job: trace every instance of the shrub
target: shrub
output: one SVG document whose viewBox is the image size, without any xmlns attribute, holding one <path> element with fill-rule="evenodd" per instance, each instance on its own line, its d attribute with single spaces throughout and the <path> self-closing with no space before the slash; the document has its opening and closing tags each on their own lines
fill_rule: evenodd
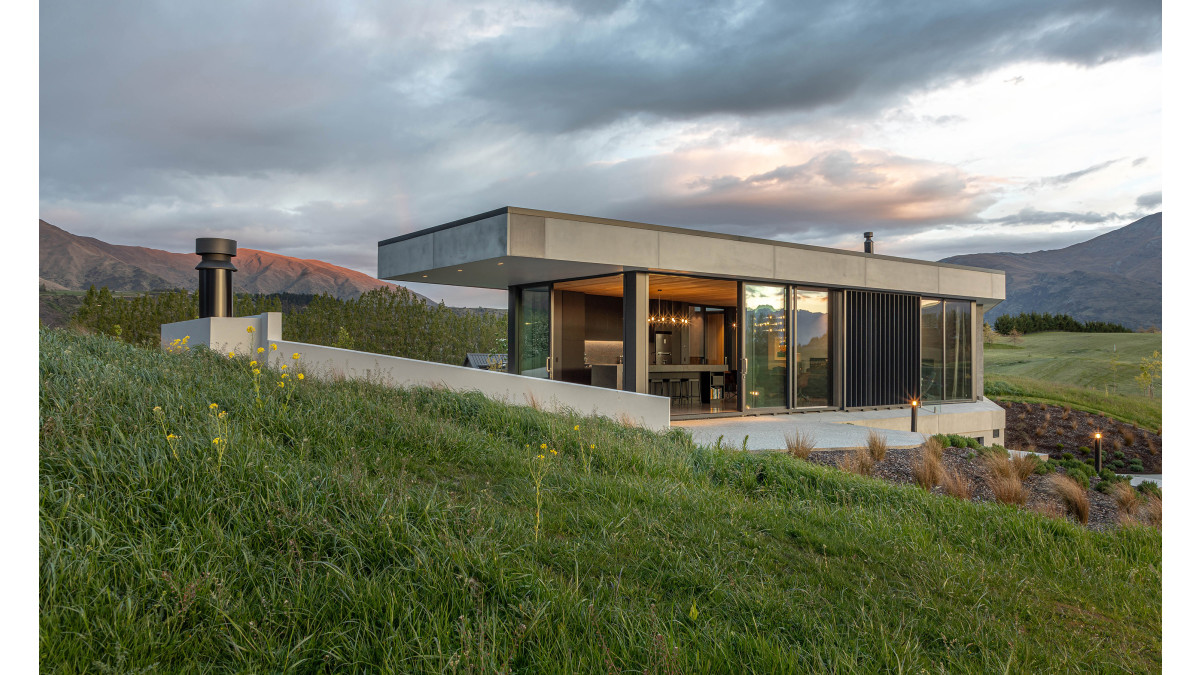
<svg viewBox="0 0 1200 675">
<path fill-rule="evenodd" d="M 1112 471 L 1106 468 L 1100 471 L 1099 476 L 1102 480 L 1109 481 L 1116 480 L 1116 474 Z"/>
<path fill-rule="evenodd" d="M 1050 479 L 1055 492 L 1059 497 L 1067 511 L 1083 524 L 1087 524 L 1090 510 L 1090 503 L 1084 489 L 1073 479 L 1060 474 L 1056 474 Z"/>
<path fill-rule="evenodd" d="M 945 470 L 942 462 L 943 448 L 940 442 L 931 438 L 925 441 L 914 456 L 912 468 L 912 475 L 915 481 L 926 490 L 930 490 L 936 485 L 942 482 Z"/>
<path fill-rule="evenodd" d="M 1157 484 L 1152 481 L 1144 481 L 1135 488 L 1141 493 L 1146 496 L 1153 496 L 1161 499 L 1162 494 L 1161 489 Z"/>
<path fill-rule="evenodd" d="M 866 448 L 858 448 L 854 450 L 846 453 L 837 461 L 837 466 L 844 471 L 861 475 L 869 476 L 873 473 L 874 461 Z"/>
<path fill-rule="evenodd" d="M 1144 466 L 1140 459 L 1132 459 L 1129 463 L 1128 467 L 1129 471 L 1136 473 L 1140 473 L 1144 472 Z"/>
<path fill-rule="evenodd" d="M 798 430 L 788 434 L 785 438 L 785 442 L 788 452 L 793 456 L 799 459 L 806 460 L 815 448 L 816 443 L 815 439 L 811 433 L 806 430 L 802 435 Z"/>
<path fill-rule="evenodd" d="M 1124 452 L 1120 451 L 1115 451 L 1112 456 L 1117 459 L 1124 459 L 1126 455 L 1125 454 Z"/>
<path fill-rule="evenodd" d="M 948 495 L 964 500 L 970 500 L 972 497 L 972 488 L 969 479 L 956 470 L 949 469 L 944 472 L 942 486 Z"/>
<path fill-rule="evenodd" d="M 867 448 L 873 461 L 882 461 L 885 457 L 888 449 L 885 435 L 881 432 L 873 429 L 869 432 L 867 440 Z"/>
<path fill-rule="evenodd" d="M 1064 451 L 1064 444 L 1061 442 L 1057 443 L 1056 442 L 1055 448 L 1060 451 Z"/>
<path fill-rule="evenodd" d="M 1087 473 L 1081 469 L 1077 468 L 1071 468 L 1067 470 L 1066 475 L 1076 482 L 1080 487 L 1085 489 L 1090 486 L 1090 479 Z"/>
<path fill-rule="evenodd" d="M 1039 463 L 1033 472 L 1037 475 L 1045 475 L 1051 472 L 1055 466 L 1054 459 L 1049 461 L 1039 462 Z"/>
</svg>

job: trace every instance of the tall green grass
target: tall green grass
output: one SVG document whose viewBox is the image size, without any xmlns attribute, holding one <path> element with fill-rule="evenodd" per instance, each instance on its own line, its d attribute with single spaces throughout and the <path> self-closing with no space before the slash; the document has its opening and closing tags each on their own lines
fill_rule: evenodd
<svg viewBox="0 0 1200 675">
<path fill-rule="evenodd" d="M 42 330 L 40 366 L 40 665 L 44 671 L 431 672 L 922 672 L 1148 672 L 1161 668 L 1161 541 L 1159 532 L 1140 527 L 1100 533 L 999 505 L 977 505 L 841 473 L 781 455 L 698 448 L 682 431 L 658 434 L 601 420 L 501 405 L 479 395 L 422 389 L 400 391 L 360 382 L 301 382 L 285 413 L 278 396 L 256 405 L 247 365 L 200 349 L 173 356 L 101 337 Z M 541 535 L 535 543 L 531 464 L 542 443 L 557 451 L 543 485 Z M 218 467 L 212 442 L 211 403 L 229 415 L 228 449 Z M 181 442 L 174 457 L 154 414 L 157 405 Z"/>
<path fill-rule="evenodd" d="M 1060 406 L 1067 405 L 1081 411 L 1105 415 L 1157 432 L 1162 428 L 1162 408 L 1160 399 L 1103 392 L 1085 388 L 1013 376 L 990 376 L 985 376 L 985 394 L 994 400 L 1041 402 Z"/>
</svg>

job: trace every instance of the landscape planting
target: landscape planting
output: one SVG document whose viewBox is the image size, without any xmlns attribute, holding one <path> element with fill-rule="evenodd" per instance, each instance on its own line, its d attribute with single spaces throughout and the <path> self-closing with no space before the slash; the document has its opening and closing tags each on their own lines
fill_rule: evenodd
<svg viewBox="0 0 1200 675">
<path fill-rule="evenodd" d="M 258 406 L 247 362 L 198 348 L 173 354 L 128 345 L 106 336 L 42 330 L 40 371 L 41 666 L 52 671 L 123 670 L 503 672 L 954 671 L 1150 672 L 1161 668 L 1161 540 L 1158 530 L 1134 524 L 1099 531 L 1003 505 L 965 501 L 919 488 L 852 476 L 781 453 L 751 453 L 697 446 L 682 432 L 660 434 L 596 419 L 501 405 L 476 394 L 389 389 L 358 381 L 298 383 L 285 413 L 281 393 L 270 392 Z M 213 416 L 223 412 L 228 425 L 214 444 Z M 535 486 L 529 468 L 542 460 L 545 474 Z M 900 457 L 890 449 L 878 466 Z"/>
</svg>

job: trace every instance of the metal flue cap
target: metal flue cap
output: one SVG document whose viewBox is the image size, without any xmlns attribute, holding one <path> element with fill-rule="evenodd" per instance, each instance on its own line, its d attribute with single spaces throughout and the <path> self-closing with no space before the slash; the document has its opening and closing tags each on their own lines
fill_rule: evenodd
<svg viewBox="0 0 1200 675">
<path fill-rule="evenodd" d="M 870 238 L 871 240 L 873 236 L 873 232 L 864 232 L 864 237 L 869 240 Z"/>
<path fill-rule="evenodd" d="M 235 257 L 237 253 L 237 243 L 235 240 L 222 238 L 196 238 L 196 254 L 200 255 L 209 254 L 217 254 Z"/>
</svg>

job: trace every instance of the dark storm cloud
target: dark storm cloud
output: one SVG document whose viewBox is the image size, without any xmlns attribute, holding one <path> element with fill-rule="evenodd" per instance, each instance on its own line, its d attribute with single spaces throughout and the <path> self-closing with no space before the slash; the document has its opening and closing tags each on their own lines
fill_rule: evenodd
<svg viewBox="0 0 1200 675">
<path fill-rule="evenodd" d="M 627 21 L 587 21 L 554 29 L 521 29 L 478 46 L 457 76 L 467 94 L 495 106 L 495 111 L 522 125 L 560 131 L 603 125 L 623 117 L 645 115 L 682 120 L 716 114 L 749 115 L 837 106 L 856 112 L 872 111 L 891 97 L 1020 61 L 1050 61 L 1092 66 L 1123 57 L 1161 50 L 1161 4 L 1156 2 L 1007 0 L 982 3 L 940 2 L 913 3 L 776 0 L 755 4 L 740 2 L 698 3 L 687 1 L 638 5 L 637 15 Z"/>
<path fill-rule="evenodd" d="M 1160 206 L 1162 203 L 1162 195 L 1161 191 L 1157 191 L 1140 195 L 1137 199 L 1136 202 L 1137 207 L 1144 209 L 1151 209 Z"/>
</svg>

